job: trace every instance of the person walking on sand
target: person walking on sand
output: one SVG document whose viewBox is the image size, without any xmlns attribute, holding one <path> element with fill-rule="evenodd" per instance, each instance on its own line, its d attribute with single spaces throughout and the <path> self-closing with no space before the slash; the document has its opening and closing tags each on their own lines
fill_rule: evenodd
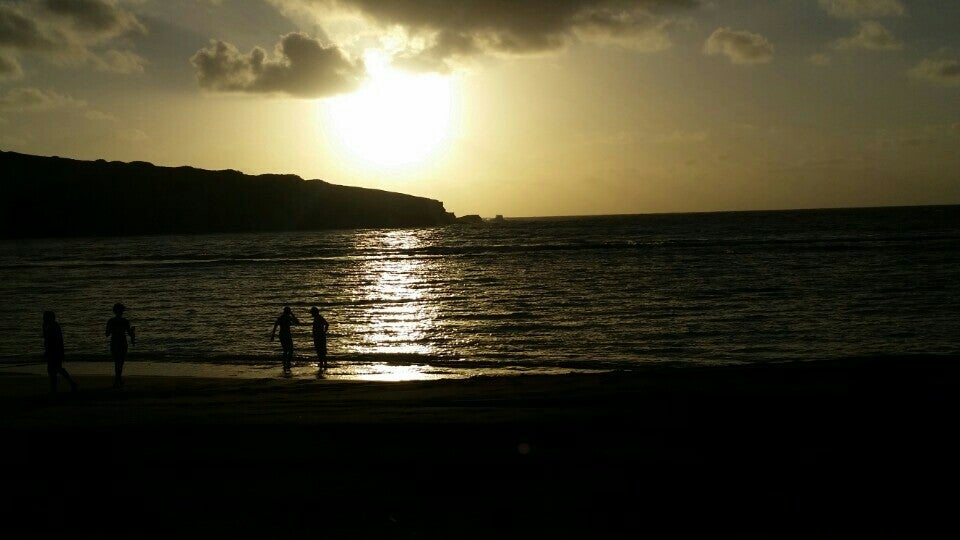
<svg viewBox="0 0 960 540">
<path fill-rule="evenodd" d="M 58 375 L 62 375 L 70 385 L 72 391 L 76 391 L 77 385 L 62 365 L 65 357 L 62 330 L 53 311 L 43 311 L 43 324 L 44 354 L 47 364 L 51 395 L 57 392 Z"/>
<path fill-rule="evenodd" d="M 271 338 L 271 342 L 275 339 L 278 326 L 280 330 L 280 340 L 283 351 L 282 356 L 283 368 L 285 372 L 289 372 L 291 368 L 293 356 L 293 343 L 291 330 L 291 326 L 300 324 L 299 320 L 292 314 L 291 308 L 287 306 L 283 308 L 283 313 L 278 317 L 273 327 Z"/>
<path fill-rule="evenodd" d="M 125 306 L 121 303 L 116 303 L 113 307 L 114 317 L 108 320 L 106 326 L 106 336 L 110 337 L 110 347 L 115 366 L 115 371 L 114 388 L 119 388 L 123 385 L 122 374 L 128 348 L 126 337 L 129 334 L 131 346 L 135 344 L 135 328 L 130 325 L 129 321 L 122 316 L 125 310 Z"/>
<path fill-rule="evenodd" d="M 313 339 L 318 361 L 318 367 L 321 373 L 327 369 L 327 345 L 326 338 L 329 325 L 325 318 L 320 313 L 318 308 L 314 306 L 310 311 L 313 317 L 312 332 Z"/>
</svg>

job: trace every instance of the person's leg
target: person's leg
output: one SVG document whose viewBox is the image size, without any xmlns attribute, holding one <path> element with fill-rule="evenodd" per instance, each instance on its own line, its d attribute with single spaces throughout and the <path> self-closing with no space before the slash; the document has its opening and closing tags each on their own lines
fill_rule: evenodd
<svg viewBox="0 0 960 540">
<path fill-rule="evenodd" d="M 57 362 L 48 360 L 47 367 L 49 382 L 50 391 L 52 394 L 57 392 L 58 381 L 57 380 L 57 374 L 60 368 L 60 366 Z"/>
<path fill-rule="evenodd" d="M 293 354 L 293 346 L 292 337 L 284 334 L 281 338 L 281 343 L 283 350 L 283 364 L 284 370 L 289 370 L 291 369 Z"/>
<path fill-rule="evenodd" d="M 124 354 L 118 352 L 118 353 L 114 355 L 115 372 L 114 387 L 118 388 L 122 386 L 122 375 L 125 358 Z"/>
<path fill-rule="evenodd" d="M 66 380 L 70 385 L 73 392 L 78 388 L 76 383 L 69 374 L 65 368 L 61 367 L 59 371 L 59 374 L 63 375 Z"/>
</svg>

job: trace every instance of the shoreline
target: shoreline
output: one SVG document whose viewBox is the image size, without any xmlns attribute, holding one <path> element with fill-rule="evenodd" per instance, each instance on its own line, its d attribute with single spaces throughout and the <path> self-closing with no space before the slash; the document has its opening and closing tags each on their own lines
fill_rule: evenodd
<svg viewBox="0 0 960 540">
<path fill-rule="evenodd" d="M 575 373 L 601 373 L 615 370 L 610 368 L 563 367 L 561 363 L 554 365 L 527 365 L 519 364 L 498 366 L 496 362 L 475 363 L 471 362 L 463 366 L 453 362 L 428 363 L 411 359 L 392 361 L 372 356 L 347 359 L 338 358 L 328 360 L 328 368 L 320 378 L 316 361 L 295 360 L 289 374 L 284 373 L 280 362 L 231 362 L 227 360 L 215 362 L 142 358 L 127 361 L 124 366 L 124 376 L 182 377 L 222 379 L 290 379 L 305 380 L 321 378 L 330 380 L 379 381 L 390 382 L 469 378 L 478 376 L 561 375 Z M 72 376 L 113 375 L 113 362 L 98 358 L 63 362 L 64 366 Z M 44 359 L 8 359 L 0 363 L 0 374 L 16 374 L 46 376 L 46 365 Z"/>
<path fill-rule="evenodd" d="M 122 391 L 110 390 L 110 376 L 81 376 L 79 392 L 48 396 L 45 376 L 0 373 L 0 460 L 14 472 L 0 501 L 17 519 L 0 522 L 18 537 L 37 536 L 39 523 L 52 533 L 94 531 L 95 536 L 140 537 L 203 536 L 237 538 L 544 538 L 729 537 L 927 537 L 952 523 L 958 496 L 941 488 L 960 482 L 960 444 L 954 438 L 955 410 L 960 409 L 960 357 L 896 356 L 890 357 L 715 367 L 678 368 L 657 366 L 631 372 L 474 378 L 400 382 L 131 376 Z M 118 530 L 106 519 L 105 507 L 126 524 Z M 66 513 L 61 521 L 49 521 L 51 507 Z"/>
<path fill-rule="evenodd" d="M 280 366 L 228 366 L 193 363 L 127 362 L 122 391 L 112 389 L 112 362 L 78 362 L 65 365 L 81 388 L 74 394 L 61 376 L 57 395 L 50 395 L 45 365 L 35 363 L 0 367 L 0 402 L 7 409 L 0 426 L 30 426 L 33 420 L 18 421 L 10 412 L 26 403 L 44 413 L 34 418 L 40 424 L 58 417 L 97 423 L 97 413 L 108 419 L 117 401 L 137 405 L 140 417 L 127 417 L 125 423 L 168 421 L 190 423 L 245 422 L 232 416 L 236 407 L 260 404 L 276 410 L 269 415 L 258 415 L 263 422 L 298 423 L 305 411 L 325 407 L 341 410 L 354 405 L 355 414 L 345 416 L 312 414 L 310 422 L 374 420 L 370 400 L 391 404 L 398 411 L 421 408 L 421 401 L 428 400 L 433 408 L 444 406 L 453 421 L 458 414 L 469 413 L 472 421 L 494 410 L 541 421 L 536 415 L 526 415 L 526 409 L 544 399 L 549 405 L 548 409 L 560 422 L 614 414 L 609 401 L 621 401 L 625 411 L 637 407 L 634 398 L 676 399 L 680 398 L 755 399 L 759 402 L 780 400 L 790 396 L 808 401 L 852 399 L 864 393 L 874 400 L 880 385 L 894 394 L 910 383 L 945 390 L 955 384 L 960 392 L 960 355 L 898 355 L 892 356 L 712 366 L 645 365 L 628 370 L 508 373 L 474 373 L 470 376 L 392 379 L 398 372 L 361 372 L 370 366 L 333 366 L 330 374 L 318 378 L 316 366 L 295 366 L 292 374 L 285 377 Z M 407 370 L 400 375 L 431 375 Z M 185 414 L 186 405 L 196 406 Z"/>
</svg>

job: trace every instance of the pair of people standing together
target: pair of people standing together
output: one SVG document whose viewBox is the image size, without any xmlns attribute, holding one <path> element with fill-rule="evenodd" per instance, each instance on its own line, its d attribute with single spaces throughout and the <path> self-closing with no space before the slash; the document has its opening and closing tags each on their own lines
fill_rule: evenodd
<svg viewBox="0 0 960 540">
<path fill-rule="evenodd" d="M 284 371 L 290 371 L 292 365 L 293 353 L 292 326 L 301 324 L 299 320 L 294 316 L 290 307 L 284 307 L 282 314 L 276 319 L 271 335 L 271 342 L 275 339 L 278 328 L 282 349 L 283 367 Z M 312 334 L 319 365 L 321 372 L 327 369 L 327 348 L 326 339 L 329 323 L 321 316 L 317 307 L 313 307 L 309 310 L 313 317 Z"/>
<path fill-rule="evenodd" d="M 58 376 L 63 376 L 75 391 L 77 386 L 63 366 L 64 355 L 64 344 L 62 330 L 53 311 L 44 311 L 43 318 L 44 355 L 46 360 L 51 392 L 56 392 Z M 128 347 L 126 339 L 129 335 L 131 344 L 135 343 L 135 328 L 122 316 L 125 309 L 124 304 L 118 303 L 113 306 L 114 317 L 108 320 L 106 326 L 106 336 L 110 338 L 110 347 L 115 366 L 114 388 L 122 387 L 122 374 Z"/>
</svg>

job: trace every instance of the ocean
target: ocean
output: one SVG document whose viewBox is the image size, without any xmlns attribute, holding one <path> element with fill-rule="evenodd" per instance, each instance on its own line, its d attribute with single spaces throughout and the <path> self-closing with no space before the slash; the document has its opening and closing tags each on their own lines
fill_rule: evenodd
<svg viewBox="0 0 960 540">
<path fill-rule="evenodd" d="M 410 229 L 0 241 L 0 364 L 40 360 L 42 310 L 54 310 L 63 328 L 68 362 L 109 359 L 104 327 L 115 301 L 124 303 L 138 338 L 130 359 L 148 359 L 155 365 L 183 363 L 226 370 L 279 370 L 279 343 L 268 338 L 277 315 L 288 305 L 303 324 L 293 332 L 299 368 L 312 366 L 309 307 L 316 306 L 330 323 L 329 350 L 334 369 L 356 374 L 380 365 L 395 372 L 437 376 L 630 368 L 657 363 L 712 364 L 805 360 L 896 354 L 960 354 L 960 206 L 924 207 L 537 218 Z"/>
</svg>

